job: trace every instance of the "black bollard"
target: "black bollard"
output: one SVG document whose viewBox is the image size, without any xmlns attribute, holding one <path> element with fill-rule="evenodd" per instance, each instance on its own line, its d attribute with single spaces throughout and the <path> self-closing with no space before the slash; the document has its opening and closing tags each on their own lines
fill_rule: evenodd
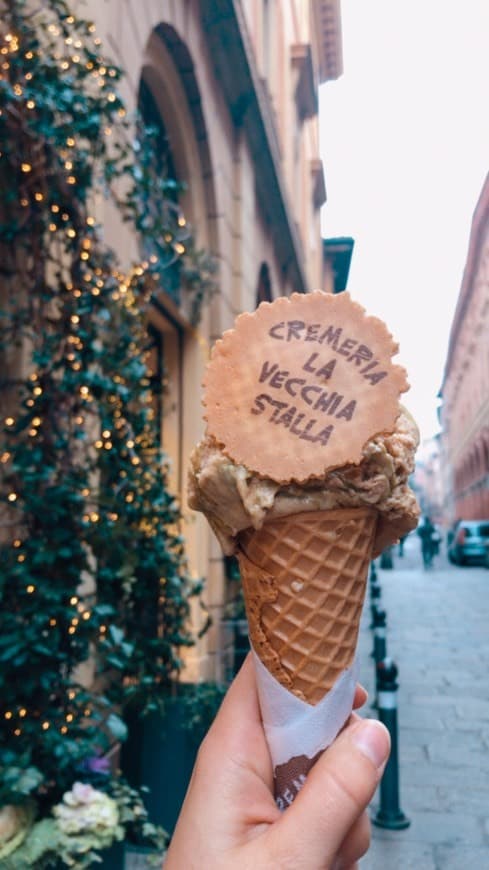
<svg viewBox="0 0 489 870">
<path fill-rule="evenodd" d="M 373 645 L 372 656 L 376 664 L 387 657 L 386 637 L 386 610 L 376 608 L 372 615 L 373 619 L 372 630 L 373 628 Z"/>
<path fill-rule="evenodd" d="M 379 719 L 388 729 L 391 739 L 391 752 L 380 785 L 380 807 L 373 819 L 376 826 L 393 830 L 400 830 L 409 827 L 410 821 L 401 810 L 399 802 L 399 770 L 398 747 L 397 696 L 398 682 L 397 684 L 398 668 L 390 658 L 384 658 L 376 664 L 376 680 L 378 712 Z"/>
<path fill-rule="evenodd" d="M 380 568 L 384 570 L 393 570 L 393 561 L 392 546 L 388 546 L 382 551 L 380 558 Z"/>
<path fill-rule="evenodd" d="M 386 611 L 380 608 L 376 607 L 372 609 L 372 623 L 371 627 L 373 630 L 373 647 L 371 657 L 374 659 L 375 667 L 377 667 L 378 662 L 386 658 L 387 654 L 386 633 L 387 635 L 386 620 Z M 378 710 L 378 682 L 376 674 L 375 687 L 375 693 L 371 705 L 371 709 Z"/>
<path fill-rule="evenodd" d="M 370 603 L 371 619 L 370 629 L 374 629 L 376 614 L 381 608 L 381 587 L 377 584 L 370 587 L 371 605 Z"/>
<path fill-rule="evenodd" d="M 373 562 L 372 560 L 369 579 L 370 597 L 372 601 L 381 597 L 381 588 L 379 582 L 376 568 L 374 560 Z"/>
</svg>

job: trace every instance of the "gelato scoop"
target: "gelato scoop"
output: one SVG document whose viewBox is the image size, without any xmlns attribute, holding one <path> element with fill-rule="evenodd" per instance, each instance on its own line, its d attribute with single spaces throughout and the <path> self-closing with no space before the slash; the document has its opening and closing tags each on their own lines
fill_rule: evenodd
<svg viewBox="0 0 489 870">
<path fill-rule="evenodd" d="M 237 464 L 225 454 L 213 437 L 208 435 L 198 444 L 191 455 L 188 488 L 190 507 L 205 514 L 226 555 L 236 552 L 238 533 L 248 528 L 260 529 L 264 523 L 276 518 L 307 511 L 330 510 L 338 508 L 371 507 L 379 513 L 373 551 L 373 557 L 417 526 L 419 511 L 415 496 L 408 484 L 409 475 L 414 471 L 415 452 L 419 442 L 419 433 L 416 423 L 406 409 L 401 406 L 393 433 L 377 435 L 365 444 L 360 462 L 328 470 L 320 477 L 301 483 L 280 484 L 270 478 L 258 476 L 243 465 Z"/>
</svg>

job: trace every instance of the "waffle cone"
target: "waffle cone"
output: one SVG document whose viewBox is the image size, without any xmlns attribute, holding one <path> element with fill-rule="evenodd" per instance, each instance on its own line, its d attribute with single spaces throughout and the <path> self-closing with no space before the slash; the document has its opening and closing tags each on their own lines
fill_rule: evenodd
<svg viewBox="0 0 489 870">
<path fill-rule="evenodd" d="M 353 663 L 369 565 L 376 531 L 377 513 L 371 507 L 300 513 L 267 522 L 260 530 L 248 529 L 240 534 L 238 554 L 243 585 L 251 643 L 265 666 L 281 685 L 309 704 L 317 704 L 331 688 L 341 673 Z"/>
</svg>

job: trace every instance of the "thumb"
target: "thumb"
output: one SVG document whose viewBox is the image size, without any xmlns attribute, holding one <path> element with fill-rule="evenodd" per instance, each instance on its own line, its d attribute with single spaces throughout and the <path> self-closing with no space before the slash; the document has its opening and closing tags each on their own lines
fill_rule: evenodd
<svg viewBox="0 0 489 870">
<path fill-rule="evenodd" d="M 270 832 L 277 840 L 277 846 L 290 858 L 292 854 L 296 856 L 296 867 L 331 867 L 345 838 L 372 798 L 390 752 L 390 738 L 387 730 L 378 720 L 362 720 L 355 717 L 320 758 L 309 774 L 305 784 L 292 805 L 286 810 Z"/>
</svg>

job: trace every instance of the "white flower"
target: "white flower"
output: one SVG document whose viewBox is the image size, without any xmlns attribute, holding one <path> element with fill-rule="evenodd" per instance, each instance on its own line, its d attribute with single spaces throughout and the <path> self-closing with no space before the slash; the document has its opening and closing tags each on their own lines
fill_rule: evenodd
<svg viewBox="0 0 489 870">
<path fill-rule="evenodd" d="M 53 812 L 62 833 L 69 835 L 92 832 L 102 835 L 115 832 L 118 826 L 119 818 L 118 808 L 116 802 L 106 794 L 93 788 L 92 785 L 76 782 L 70 792 L 63 794 L 63 802 L 53 807 Z"/>
<path fill-rule="evenodd" d="M 64 796 L 64 801 L 68 795 L 78 804 L 89 804 L 97 801 L 98 797 L 102 793 L 94 789 L 91 785 L 78 782 L 75 782 L 71 792 Z"/>
</svg>

